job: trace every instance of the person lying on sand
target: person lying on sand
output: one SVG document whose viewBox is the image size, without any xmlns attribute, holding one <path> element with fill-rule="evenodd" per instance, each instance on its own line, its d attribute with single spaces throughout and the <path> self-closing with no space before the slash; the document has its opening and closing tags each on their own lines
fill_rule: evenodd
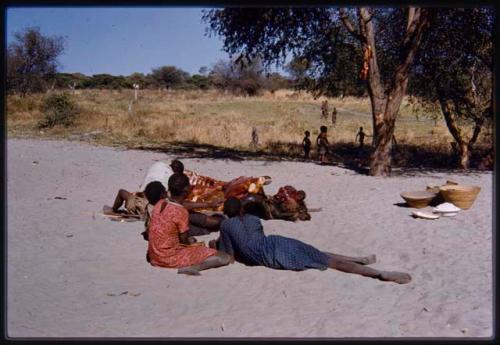
<svg viewBox="0 0 500 345">
<path fill-rule="evenodd" d="M 145 224 L 145 231 L 143 235 L 147 241 L 147 231 L 152 208 L 148 205 L 148 201 L 144 192 L 130 192 L 124 189 L 120 189 L 117 194 L 113 207 L 109 211 L 106 206 L 104 209 L 104 214 L 122 214 L 137 215 Z M 210 216 L 197 212 L 193 212 L 189 214 L 190 226 L 190 236 L 199 236 L 208 234 L 214 231 L 219 231 L 220 224 L 222 220 L 222 217 L 217 215 Z M 186 202 L 185 207 L 189 209 L 198 208 L 216 208 L 223 203 L 223 199 L 206 202 Z M 125 209 L 121 209 L 123 205 Z"/>
<path fill-rule="evenodd" d="M 148 201 L 143 191 L 135 192 L 130 192 L 124 189 L 120 189 L 117 194 L 113 206 L 110 211 L 105 207 L 105 214 L 118 214 L 122 213 L 139 216 L 145 223 L 145 230 L 142 234 L 147 241 L 148 238 L 148 226 L 152 208 L 150 204 L 148 208 Z M 219 231 L 221 221 L 223 217 L 217 215 L 209 216 L 202 213 L 193 211 L 194 209 L 215 208 L 221 206 L 224 200 L 223 198 L 216 198 L 206 202 L 197 202 L 185 201 L 183 205 L 190 211 L 189 219 L 190 223 L 190 236 L 199 236 L 209 234 L 210 232 Z M 156 177 L 163 180 L 162 184 L 166 185 L 166 173 L 163 162 L 156 162 L 149 170 L 141 187 L 144 188 Z M 183 173 L 184 167 L 181 161 L 174 160 L 170 166 L 173 172 L 179 172 Z M 204 183 L 201 178 L 198 178 L 197 182 Z M 120 208 L 124 206 L 124 211 Z M 193 183 L 197 181 L 192 179 Z M 208 181 L 205 177 L 204 181 Z"/>
<path fill-rule="evenodd" d="M 178 273 L 182 273 L 194 275 L 200 275 L 199 271 L 231 264 L 231 257 L 227 254 L 211 248 L 190 243 L 188 234 L 189 226 L 189 213 L 182 203 L 189 191 L 190 186 L 188 177 L 183 174 L 174 174 L 168 179 L 169 198 L 165 200 L 166 190 L 162 183 L 158 181 L 151 182 L 146 186 L 145 193 L 150 203 L 154 205 L 149 226 L 149 238 L 147 254 L 147 260 L 154 266 L 170 268 L 179 268 Z M 190 266 L 189 270 L 185 272 L 181 269 Z"/>
<path fill-rule="evenodd" d="M 353 273 L 385 281 L 390 281 L 402 284 L 410 282 L 412 278 L 408 273 L 381 271 L 365 266 L 376 262 L 375 254 L 365 257 L 350 257 L 321 251 L 307 244 L 297 240 L 277 235 L 266 236 L 259 218 L 253 215 L 244 213 L 239 199 L 229 197 L 224 204 L 224 212 L 229 218 L 223 221 L 221 225 L 220 237 L 218 241 L 212 240 L 209 245 L 232 256 L 237 260 L 247 265 L 258 266 L 265 266 L 270 268 L 299 271 L 309 269 L 325 270 L 330 268 L 349 273 Z"/>
</svg>

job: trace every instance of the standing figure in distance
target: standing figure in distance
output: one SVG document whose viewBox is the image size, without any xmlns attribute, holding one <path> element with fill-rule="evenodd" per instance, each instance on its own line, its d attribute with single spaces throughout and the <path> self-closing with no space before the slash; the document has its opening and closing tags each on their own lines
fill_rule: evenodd
<svg viewBox="0 0 500 345">
<path fill-rule="evenodd" d="M 331 117 L 332 125 L 335 126 L 336 124 L 337 116 L 337 112 L 336 107 L 334 107 L 332 113 Z"/>
<path fill-rule="evenodd" d="M 325 126 L 321 126 L 320 129 L 320 133 L 317 138 L 316 143 L 318 151 L 318 159 L 321 163 L 325 163 L 329 160 L 327 160 L 327 155 L 329 152 L 329 142 L 327 136 L 327 127 Z"/>
<path fill-rule="evenodd" d="M 311 140 L 309 139 L 310 135 L 310 133 L 309 131 L 305 131 L 305 136 L 302 143 L 304 151 L 304 157 L 305 159 L 309 159 L 309 155 L 311 147 Z"/>
</svg>

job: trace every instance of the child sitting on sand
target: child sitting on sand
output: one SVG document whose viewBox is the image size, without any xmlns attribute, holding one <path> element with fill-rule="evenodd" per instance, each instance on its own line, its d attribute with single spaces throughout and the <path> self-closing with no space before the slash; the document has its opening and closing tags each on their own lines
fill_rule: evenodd
<svg viewBox="0 0 500 345">
<path fill-rule="evenodd" d="M 189 224 L 189 213 L 182 203 L 189 191 L 190 185 L 187 176 L 180 174 L 173 174 L 168 181 L 168 186 L 170 195 L 169 199 L 165 199 L 166 193 L 165 187 L 158 181 L 149 183 L 144 191 L 150 203 L 154 204 L 149 229 L 149 239 L 147 255 L 149 263 L 154 266 L 173 268 L 179 268 L 178 274 L 200 275 L 199 271 L 226 265 L 230 263 L 230 256 L 225 253 L 203 246 L 191 245 L 188 236 Z"/>
<path fill-rule="evenodd" d="M 221 225 L 220 237 L 218 243 L 218 249 L 232 256 L 237 260 L 245 264 L 253 266 L 264 266 L 275 269 L 294 270 L 298 271 L 312 268 L 323 270 L 330 268 L 349 273 L 353 273 L 385 281 L 391 281 L 401 284 L 411 282 L 411 276 L 405 273 L 398 272 L 380 271 L 364 266 L 374 263 L 376 259 L 375 254 L 367 257 L 350 257 L 321 251 L 309 245 L 297 240 L 277 235 L 265 236 L 260 218 L 242 212 L 241 202 L 235 198 L 228 198 L 224 204 L 224 212 L 229 218 L 223 221 Z M 211 241 L 210 246 L 216 245 L 216 241 Z"/>
<path fill-rule="evenodd" d="M 309 139 L 310 135 L 310 133 L 309 131 L 305 131 L 305 136 L 302 143 L 304 151 L 304 157 L 305 159 L 309 159 L 309 154 L 311 146 L 311 140 Z"/>
</svg>

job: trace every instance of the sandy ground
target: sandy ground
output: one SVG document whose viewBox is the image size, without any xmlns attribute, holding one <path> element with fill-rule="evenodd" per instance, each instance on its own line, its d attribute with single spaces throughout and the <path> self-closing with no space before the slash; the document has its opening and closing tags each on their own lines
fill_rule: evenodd
<svg viewBox="0 0 500 345">
<path fill-rule="evenodd" d="M 8 140 L 7 273 L 7 332 L 10 337 L 492 337 L 492 173 L 463 175 L 421 172 L 416 176 L 373 178 L 335 167 L 305 163 L 184 159 L 185 167 L 225 181 L 241 175 L 271 175 L 274 182 L 265 189 L 273 195 L 281 185 L 289 184 L 306 190 L 308 207 L 323 207 L 322 212 L 314 213 L 310 222 L 265 221 L 266 234 L 279 234 L 300 239 L 321 249 L 354 256 L 377 254 L 375 268 L 405 271 L 412 275 L 412 282 L 403 286 L 333 270 L 293 272 L 236 264 L 204 272 L 200 277 L 178 275 L 175 270 L 151 267 L 145 260 L 147 245 L 140 234 L 143 228 L 141 222 L 127 223 L 114 222 L 98 214 L 104 204 L 111 204 L 119 188 L 137 190 L 148 167 L 157 160 L 174 158 L 160 153 L 120 150 L 62 141 Z M 420 220 L 410 217 L 411 209 L 394 205 L 403 202 L 398 193 L 404 190 L 422 189 L 428 184 L 442 184 L 448 179 L 481 186 L 482 190 L 472 208 L 448 219 Z M 200 237 L 206 242 L 215 236 Z"/>
</svg>

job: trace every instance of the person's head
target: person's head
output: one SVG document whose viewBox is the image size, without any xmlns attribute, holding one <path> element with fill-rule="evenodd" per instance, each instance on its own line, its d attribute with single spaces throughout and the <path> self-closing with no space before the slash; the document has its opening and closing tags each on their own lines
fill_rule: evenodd
<svg viewBox="0 0 500 345">
<path fill-rule="evenodd" d="M 170 166 L 172 170 L 174 173 L 183 174 L 184 170 L 184 166 L 182 162 L 180 161 L 181 160 L 175 159 L 171 162 Z"/>
<path fill-rule="evenodd" d="M 304 133 L 306 137 L 309 137 L 310 136 L 310 132 L 309 131 L 305 131 L 305 133 Z"/>
<path fill-rule="evenodd" d="M 225 214 L 230 218 L 235 217 L 241 214 L 241 202 L 238 198 L 234 197 L 229 197 L 224 203 L 224 214 Z"/>
<path fill-rule="evenodd" d="M 189 179 L 185 174 L 173 173 L 175 174 L 171 175 L 168 181 L 168 188 L 170 192 L 171 196 L 177 197 L 180 196 L 185 196 L 188 194 L 190 185 Z"/>
<path fill-rule="evenodd" d="M 266 211 L 266 210 L 262 202 L 250 199 L 249 201 L 243 204 L 243 210 L 245 214 L 249 214 L 260 218 L 265 219 Z"/>
<path fill-rule="evenodd" d="M 361 132 L 363 132 L 363 127 L 360 127 L 359 130 Z"/>
<path fill-rule="evenodd" d="M 158 181 L 153 181 L 149 183 L 148 183 L 145 188 L 144 193 L 147 199 L 150 204 L 154 205 L 160 200 L 167 197 L 167 194 L 166 189 L 162 183 Z"/>
<path fill-rule="evenodd" d="M 326 133 L 327 131 L 327 127 L 323 125 L 323 126 L 320 127 L 321 134 L 322 133 Z"/>
</svg>

